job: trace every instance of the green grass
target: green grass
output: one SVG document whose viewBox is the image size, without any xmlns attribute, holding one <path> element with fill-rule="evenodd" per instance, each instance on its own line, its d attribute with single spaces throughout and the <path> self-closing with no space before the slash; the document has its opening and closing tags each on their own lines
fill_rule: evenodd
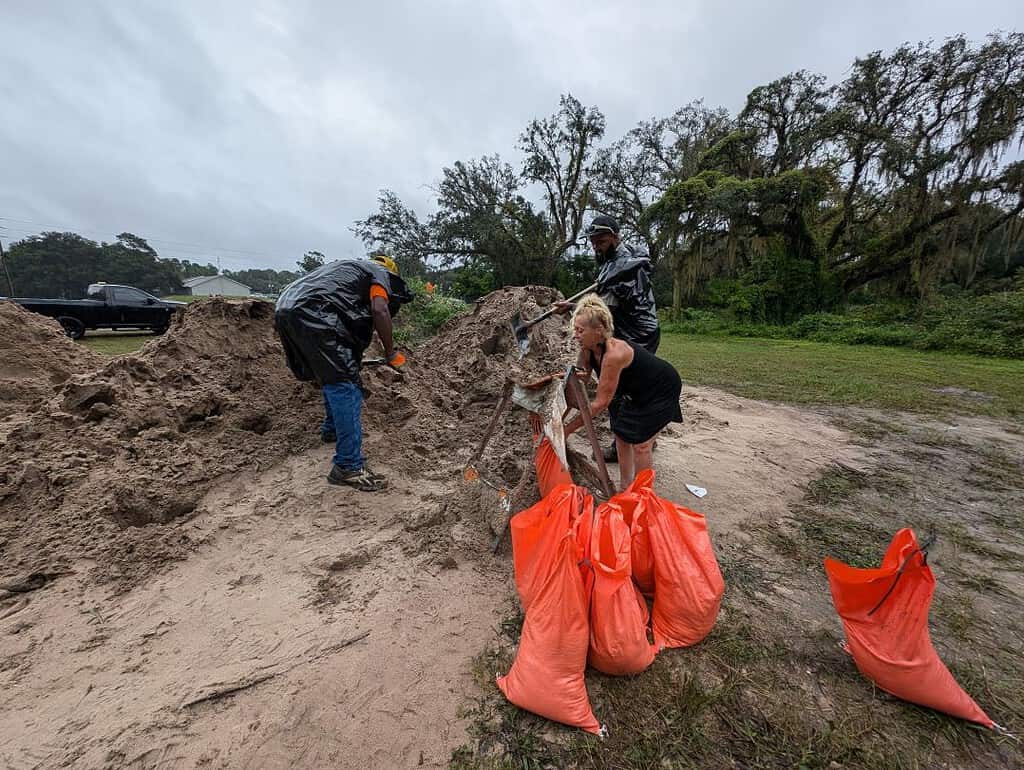
<svg viewBox="0 0 1024 770">
<path fill-rule="evenodd" d="M 168 301 L 174 301 L 190 303 L 210 298 L 208 296 L 202 295 L 168 295 L 161 298 Z M 216 295 L 219 299 L 236 300 L 252 299 L 272 302 L 275 300 L 270 300 L 264 297 L 227 295 Z"/>
<path fill-rule="evenodd" d="M 137 352 L 146 342 L 154 338 L 154 334 L 146 332 L 112 333 L 92 332 L 85 335 L 79 342 L 96 352 L 113 356 Z"/>
<path fill-rule="evenodd" d="M 665 333 L 658 354 L 673 363 L 687 382 L 720 388 L 747 397 L 793 403 L 866 406 L 929 413 L 983 414 L 998 417 L 1024 417 L 1024 361 L 870 346 L 852 346 L 804 341 L 708 336 Z M 935 392 L 943 388 L 955 388 L 972 393 Z"/>
<path fill-rule="evenodd" d="M 197 301 L 204 298 L 202 296 L 184 295 L 169 295 L 161 298 L 168 301 L 175 301 L 189 303 Z"/>
</svg>

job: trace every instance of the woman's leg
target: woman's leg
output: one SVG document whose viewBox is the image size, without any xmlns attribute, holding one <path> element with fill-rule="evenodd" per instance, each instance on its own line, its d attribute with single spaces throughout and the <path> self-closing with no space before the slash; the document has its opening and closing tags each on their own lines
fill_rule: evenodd
<svg viewBox="0 0 1024 770">
<path fill-rule="evenodd" d="M 635 474 L 632 446 L 620 438 L 616 436 L 615 441 L 618 456 L 618 460 L 620 475 L 620 482 L 619 491 L 623 491 L 632 481 Z"/>
<path fill-rule="evenodd" d="M 634 473 L 638 473 L 643 470 L 653 468 L 653 445 L 657 439 L 653 438 L 640 444 L 631 445 L 634 468 Z"/>
</svg>

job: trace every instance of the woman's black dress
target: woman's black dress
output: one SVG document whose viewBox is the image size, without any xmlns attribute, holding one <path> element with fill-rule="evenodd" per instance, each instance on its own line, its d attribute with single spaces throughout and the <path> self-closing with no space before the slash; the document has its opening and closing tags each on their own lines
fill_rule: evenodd
<svg viewBox="0 0 1024 770">
<path fill-rule="evenodd" d="M 617 389 L 609 408 L 612 431 L 617 437 L 630 444 L 641 444 L 651 439 L 670 422 L 683 422 L 679 401 L 682 385 L 678 372 L 672 365 L 650 353 L 643 348 L 627 342 L 634 352 L 633 362 L 621 372 Z M 595 357 L 591 354 L 591 366 L 600 377 L 600 366 Z"/>
</svg>

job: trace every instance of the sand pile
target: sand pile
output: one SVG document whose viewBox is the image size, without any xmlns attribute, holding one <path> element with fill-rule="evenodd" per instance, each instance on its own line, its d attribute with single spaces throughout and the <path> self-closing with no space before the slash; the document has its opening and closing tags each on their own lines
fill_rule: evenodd
<svg viewBox="0 0 1024 770">
<path fill-rule="evenodd" d="M 36 412 L 46 400 L 52 396 L 56 388 L 74 374 L 96 368 L 103 360 L 101 356 L 67 338 L 59 324 L 54 320 L 26 310 L 12 302 L 0 301 L 0 419 L 19 411 Z"/>
<path fill-rule="evenodd" d="M 421 474 L 452 480 L 452 493 L 432 520 L 438 524 L 461 522 L 493 532 L 505 525 L 496 490 L 482 483 L 462 485 L 460 473 L 484 434 L 507 377 L 524 384 L 551 373 L 561 373 L 577 356 L 567 315 L 553 315 L 530 329 L 531 346 L 527 355 L 521 359 L 508 322 L 518 310 L 526 320 L 537 317 L 563 296 L 551 287 L 529 286 L 501 288 L 478 301 L 471 312 L 448 322 L 435 337 L 417 348 L 408 372 L 403 378 L 387 369 L 364 369 L 364 380 L 370 396 L 367 402 L 367 455 L 411 474 Z M 540 499 L 532 475 L 533 446 L 527 411 L 514 406 L 505 414 L 478 465 L 482 475 L 494 485 L 513 490 L 528 476 L 512 502 L 513 509 L 520 509 Z M 597 486 L 596 474 L 590 476 L 581 455 L 570 452 L 573 475 L 580 482 Z M 434 533 L 422 533 L 427 540 Z"/>
<path fill-rule="evenodd" d="M 507 378 L 525 383 L 554 372 L 562 372 L 575 357 L 567 316 L 552 316 L 531 329 L 530 354 L 520 359 L 508 321 L 518 309 L 526 319 L 536 317 L 562 296 L 551 287 L 507 287 L 492 293 L 478 301 L 471 312 L 448 322 L 435 337 L 422 344 L 416 351 L 407 374 L 402 378 L 386 368 L 364 370 L 368 422 L 386 440 L 378 446 L 370 436 L 370 452 L 378 449 L 407 472 L 425 472 L 443 466 L 457 466 L 467 460 L 483 434 Z M 529 458 L 530 434 L 525 410 L 513 409 L 491 440 L 488 458 L 496 454 L 512 457 L 511 465 L 498 474 L 507 482 L 516 483 L 518 472 Z"/>
<path fill-rule="evenodd" d="M 292 378 L 273 327 L 273 306 L 267 302 L 212 299 L 196 303 L 174 321 L 167 334 L 147 344 L 139 354 L 100 359 L 66 339 L 46 319 L 3 327 L 13 350 L 38 349 L 39 366 L 63 380 L 54 394 L 52 384 L 33 415 L 23 410 L 0 422 L 0 577 L 65 568 L 81 558 L 95 559 L 98 577 L 131 583 L 195 547 L 178 523 L 189 516 L 219 476 L 247 469 L 259 470 L 316 445 L 322 407 L 319 391 Z M 566 316 L 554 316 L 533 328 L 530 354 L 520 361 L 508 321 L 517 310 L 533 319 L 561 295 L 548 287 L 521 287 L 495 291 L 417 350 L 404 377 L 387 368 L 364 369 L 366 454 L 393 474 L 450 481 L 452 493 L 415 525 L 418 542 L 442 542 L 455 521 L 485 531 L 500 526 L 495 492 L 485 485 L 461 486 L 461 469 L 482 436 L 507 377 L 526 382 L 563 369 L 575 356 Z M 479 467 L 491 482 L 513 488 L 532 468 L 531 437 L 525 410 L 514 408 L 499 427 Z M 532 484 L 514 504 L 519 508 L 536 498 Z"/>
<path fill-rule="evenodd" d="M 29 419 L 15 419 L 0 436 L 0 555 L 4 574 L 67 566 L 70 560 L 83 557 L 102 558 L 99 568 L 115 578 L 130 579 L 186 552 L 191 544 L 175 527 L 138 528 L 153 523 L 166 523 L 189 514 L 219 475 L 264 466 L 313 445 L 320 412 L 317 390 L 293 379 L 283 363 L 283 353 L 272 328 L 273 305 L 258 301 L 232 302 L 216 299 L 196 303 L 174 323 L 167 335 L 147 345 L 140 354 L 109 359 L 89 371 L 68 378 L 53 397 Z M 43 345 L 47 350 L 69 342 L 63 339 Z"/>
</svg>

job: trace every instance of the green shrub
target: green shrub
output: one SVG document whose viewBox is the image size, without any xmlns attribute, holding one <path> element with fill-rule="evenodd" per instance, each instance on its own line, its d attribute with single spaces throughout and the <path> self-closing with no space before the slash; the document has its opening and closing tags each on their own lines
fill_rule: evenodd
<svg viewBox="0 0 1024 770">
<path fill-rule="evenodd" d="M 794 335 L 799 338 L 810 338 L 816 336 L 829 336 L 848 328 L 857 322 L 853 319 L 829 313 L 814 313 L 803 316 L 790 326 Z"/>
<path fill-rule="evenodd" d="M 870 305 L 856 305 L 846 313 L 810 313 L 787 325 L 750 322 L 745 313 L 735 313 L 735 305 L 729 309 L 710 310 L 690 308 L 683 311 L 680 321 L 663 323 L 665 332 L 781 339 L 806 339 L 811 341 L 856 345 L 900 346 L 1012 358 L 1024 358 L 1024 289 L 978 296 L 939 297 L 923 309 L 906 300 L 883 300 Z"/>
<path fill-rule="evenodd" d="M 944 301 L 932 306 L 922 314 L 921 325 L 926 331 L 914 346 L 923 349 L 939 349 L 1015 358 L 1024 358 L 1024 290 Z"/>
<path fill-rule="evenodd" d="M 661 324 L 663 330 L 667 332 L 694 334 L 706 334 L 723 333 L 729 324 L 720 314 L 712 311 L 695 308 L 683 308 L 679 321 L 663 320 Z"/>
<path fill-rule="evenodd" d="M 415 295 L 415 300 L 403 307 L 395 322 L 394 337 L 399 344 L 413 345 L 435 334 L 446 321 L 467 311 L 468 305 L 461 300 L 446 294 L 439 288 L 435 288 L 433 292 L 428 292 L 426 284 L 422 279 L 410 278 L 406 283 Z"/>
</svg>

